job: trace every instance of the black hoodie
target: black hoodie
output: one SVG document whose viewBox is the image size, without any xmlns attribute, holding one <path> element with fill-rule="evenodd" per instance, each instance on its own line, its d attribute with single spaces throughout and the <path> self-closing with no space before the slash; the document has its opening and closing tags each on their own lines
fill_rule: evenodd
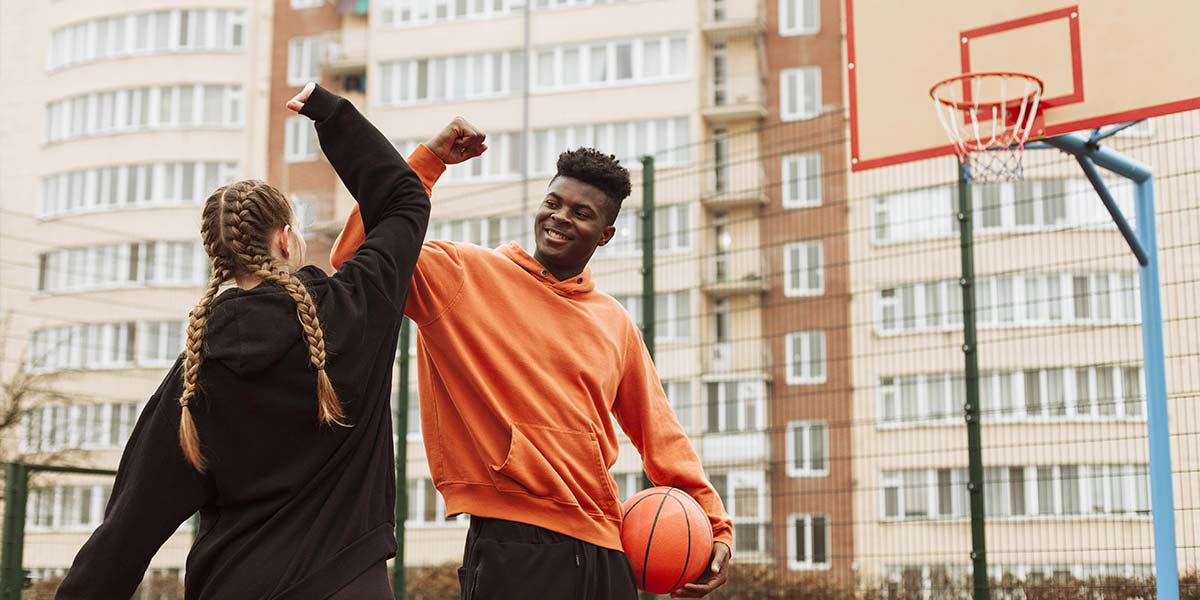
<svg viewBox="0 0 1200 600">
<path fill-rule="evenodd" d="M 316 372 L 312 369 L 293 301 L 281 288 L 267 283 L 246 291 L 235 287 L 220 294 L 212 306 L 199 378 L 200 391 L 190 404 L 209 469 L 201 476 L 184 458 L 178 440 L 182 362 L 180 358 L 145 407 L 125 449 L 103 521 L 78 554 L 56 597 L 60 599 L 127 599 L 134 593 L 152 556 L 186 519 L 199 510 L 200 525 L 187 560 L 186 599 L 324 599 L 371 566 L 395 555 L 394 521 L 395 479 L 390 402 L 392 368 L 403 307 L 431 207 L 422 183 L 388 141 L 346 100 L 317 87 L 301 112 L 314 120 L 323 151 L 361 207 L 367 242 L 331 278 L 312 265 L 297 272 L 314 298 L 326 339 L 328 372 L 352 427 L 318 426 Z"/>
</svg>

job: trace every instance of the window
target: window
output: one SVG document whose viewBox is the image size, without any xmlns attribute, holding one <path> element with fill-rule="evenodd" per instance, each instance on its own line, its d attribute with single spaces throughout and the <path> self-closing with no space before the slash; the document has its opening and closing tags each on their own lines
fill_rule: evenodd
<svg viewBox="0 0 1200 600">
<path fill-rule="evenodd" d="M 622 502 L 626 500 L 642 490 L 646 486 L 644 481 L 642 472 L 619 473 L 610 473 L 617 487 L 618 497 Z"/>
<path fill-rule="evenodd" d="M 138 345 L 139 351 L 138 358 L 140 366 L 170 366 L 184 349 L 184 334 L 186 330 L 186 321 L 152 321 L 139 324 L 139 332 Z"/>
<path fill-rule="evenodd" d="M 1114 227 L 1102 203 L 1096 202 L 1091 185 L 1085 179 L 1065 178 L 1025 179 L 1021 182 L 980 184 L 973 193 L 976 229 L 979 234 L 1059 230 L 1063 228 L 1086 229 Z M 957 222 L 954 218 L 957 202 L 954 188 L 950 186 L 905 191 L 887 195 L 877 200 L 874 215 L 874 243 L 880 244 L 949 237 L 957 233 Z M 1133 217 L 1133 187 L 1123 180 L 1114 180 L 1107 184 L 1126 217 Z"/>
<path fill-rule="evenodd" d="M 49 175 L 42 178 L 35 211 L 37 216 L 43 219 L 67 214 L 159 206 L 198 205 L 219 186 L 236 180 L 240 172 L 237 162 L 184 162 L 117 165 Z"/>
<path fill-rule="evenodd" d="M 791 514 L 788 518 L 788 548 L 789 568 L 793 570 L 825 569 L 830 568 L 831 538 L 828 514 Z"/>
<path fill-rule="evenodd" d="M 690 434 L 699 432 L 695 417 L 696 400 L 693 396 L 691 381 L 669 381 L 663 383 L 664 388 L 668 401 L 685 433 Z"/>
<path fill-rule="evenodd" d="M 680 291 L 655 294 L 655 341 L 669 342 L 684 341 L 689 340 L 691 333 L 691 293 L 688 289 Z M 624 295 L 617 298 L 640 328 L 644 326 L 642 295 Z"/>
<path fill-rule="evenodd" d="M 977 320 L 981 327 L 1008 327 L 1047 326 L 1057 324 L 1124 324 L 1134 322 L 1130 315 L 1139 315 L 1139 307 L 1126 307 L 1132 302 L 1128 289 L 1133 283 L 1132 273 L 1095 273 L 1043 273 L 1020 276 L 980 277 L 976 279 Z M 877 331 L 882 334 L 949 330 L 961 327 L 961 293 L 955 280 L 907 285 L 879 290 L 876 309 Z"/>
<path fill-rule="evenodd" d="M 789 36 L 813 34 L 818 32 L 820 28 L 819 11 L 819 0 L 779 0 L 780 36 Z"/>
<path fill-rule="evenodd" d="M 325 0 L 290 0 L 290 5 L 292 9 L 307 9 L 321 7 L 325 2 Z"/>
<path fill-rule="evenodd" d="M 89 94 L 50 102 L 46 108 L 45 142 L 57 142 L 106 134 L 181 128 L 208 127 L 232 129 L 242 126 L 241 103 L 241 87 L 237 85 L 209 85 L 188 84 L 182 85 L 116 90 Z M 158 109 L 151 111 L 153 105 Z"/>
<path fill-rule="evenodd" d="M 726 381 L 705 383 L 706 390 L 707 432 L 762 431 L 766 425 L 765 386 L 762 381 Z"/>
<path fill-rule="evenodd" d="M 733 521 L 734 553 L 745 553 L 758 554 L 766 552 L 767 542 L 767 526 L 769 519 L 767 504 L 767 493 L 765 473 L 758 471 L 736 471 L 727 473 L 711 475 L 710 480 L 725 506 Z"/>
<path fill-rule="evenodd" d="M 559 153 L 583 145 L 590 145 L 603 152 L 613 154 L 632 169 L 640 168 L 640 157 L 648 154 L 656 156 L 656 166 L 663 167 L 685 164 L 688 159 L 686 148 L 679 148 L 687 145 L 690 136 L 686 117 L 662 120 L 623 122 L 533 130 L 533 141 L 531 171 L 537 175 L 549 176 L 554 174 L 555 163 Z"/>
<path fill-rule="evenodd" d="M 56 405 L 40 405 L 24 413 L 19 426 L 19 448 L 22 453 L 52 452 L 70 449 L 120 449 L 125 445 L 141 411 L 142 403 L 128 403 L 83 404 L 70 406 Z"/>
<path fill-rule="evenodd" d="M 434 101 L 517 95 L 524 89 L 523 70 L 528 67 L 532 77 L 531 84 L 535 92 L 545 93 L 576 89 L 682 80 L 690 70 L 685 36 L 654 36 L 585 44 L 570 44 L 538 48 L 527 66 L 523 52 L 515 50 L 478 54 L 423 58 L 379 63 L 377 100 L 383 106 L 401 106 Z"/>
<path fill-rule="evenodd" d="M 984 475 L 985 503 L 989 517 L 1025 519 L 1034 518 L 1054 518 L 1079 514 L 1132 516 L 1149 514 L 1148 496 L 1149 492 L 1148 467 L 1142 463 L 1121 465 L 1057 465 L 988 467 Z M 966 469 L 952 469 L 885 471 L 881 473 L 881 503 L 884 520 L 913 520 L 961 518 L 969 516 Z M 931 478 L 937 483 L 936 511 L 929 510 L 926 488 Z M 949 484 L 957 492 L 943 493 Z"/>
<path fill-rule="evenodd" d="M 687 251 L 690 247 L 692 234 L 690 205 L 681 204 L 660 207 L 656 208 L 655 219 L 656 234 L 655 239 L 656 250 L 665 253 L 675 253 Z M 595 257 L 600 258 L 632 257 L 640 255 L 643 244 L 642 222 L 636 207 L 627 207 L 622 210 L 614 224 L 616 232 L 607 245 L 598 248 Z"/>
<path fill-rule="evenodd" d="M 821 73 L 819 67 L 804 67 L 781 70 L 781 119 L 785 121 L 792 121 L 806 119 L 817 116 L 822 111 L 821 88 Z"/>
<path fill-rule="evenodd" d="M 827 426 L 826 421 L 794 421 L 788 423 L 786 444 L 787 460 L 787 472 L 790 477 L 805 477 L 824 476 L 828 474 L 828 449 Z"/>
<path fill-rule="evenodd" d="M 820 206 L 822 201 L 822 168 L 821 155 L 816 153 L 785 155 L 782 159 L 782 200 L 784 208 L 803 208 Z"/>
<path fill-rule="evenodd" d="M 55 293 L 128 287 L 161 286 L 199 286 L 207 282 L 209 261 L 201 245 L 196 242 L 167 242 L 157 241 L 58 249 L 39 255 L 38 291 L 42 293 Z"/>
<path fill-rule="evenodd" d="M 890 194 L 877 199 L 873 213 L 874 223 L 872 231 L 873 240 L 876 244 L 940 238 L 952 235 L 955 231 L 955 201 L 952 190 L 947 187 L 931 187 Z"/>
<path fill-rule="evenodd" d="M 47 46 L 47 70 L 54 70 L 80 64 L 140 54 L 155 53 L 236 50 L 242 47 L 241 36 L 229 36 L 227 30 L 231 22 L 241 23 L 245 18 L 242 10 L 214 9 L 175 9 L 175 10 L 107 16 L 65 26 L 51 31 Z"/>
<path fill-rule="evenodd" d="M 444 500 L 429 478 L 414 478 L 407 480 L 408 503 L 407 526 L 420 528 L 437 527 L 463 527 L 468 524 L 467 515 L 463 514 L 453 517 L 446 517 Z"/>
<path fill-rule="evenodd" d="M 289 162 L 297 162 L 312 161 L 317 159 L 317 139 L 315 129 L 310 119 L 303 116 L 291 116 L 287 118 L 285 133 L 285 159 Z"/>
<path fill-rule="evenodd" d="M 104 485 L 57 485 L 33 488 L 29 493 L 26 527 L 33 531 L 91 532 L 99 525 L 103 515 L 103 510 L 111 493 L 111 487 Z"/>
<path fill-rule="evenodd" d="M 826 381 L 826 358 L 825 336 L 823 331 L 806 331 L 791 333 L 786 337 L 788 366 L 787 375 L 787 383 L 791 385 L 812 384 L 820 384 Z"/>
<path fill-rule="evenodd" d="M 288 41 L 288 49 L 287 81 L 289 85 L 303 85 L 310 81 L 317 81 L 320 77 L 321 53 L 321 36 L 310 36 L 293 38 Z"/>
<path fill-rule="evenodd" d="M 785 244 L 784 249 L 785 296 L 790 297 L 820 295 L 824 292 L 823 253 L 823 243 L 820 239 L 814 241 L 798 242 Z"/>
</svg>

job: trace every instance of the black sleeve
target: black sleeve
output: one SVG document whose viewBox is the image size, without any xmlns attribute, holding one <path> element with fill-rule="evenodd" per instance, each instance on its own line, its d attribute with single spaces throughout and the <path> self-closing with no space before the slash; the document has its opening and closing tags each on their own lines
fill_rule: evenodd
<svg viewBox="0 0 1200 600">
<path fill-rule="evenodd" d="M 57 600 L 130 598 L 142 580 L 147 566 L 160 547 L 184 522 L 207 502 L 213 493 L 210 483 L 187 462 L 179 445 L 178 429 L 181 408 L 177 402 L 181 391 L 182 355 L 143 410 L 122 455 L 103 521 L 80 550 L 55 596 Z"/>
<path fill-rule="evenodd" d="M 420 180 L 390 142 L 349 101 L 317 86 L 300 112 L 314 120 L 321 148 L 342 181 L 358 203 L 364 226 L 365 240 L 352 258 L 344 263 L 335 277 L 353 285 L 361 281 L 380 291 L 399 314 L 403 309 L 412 274 L 426 231 L 430 209 L 429 198 Z"/>
</svg>

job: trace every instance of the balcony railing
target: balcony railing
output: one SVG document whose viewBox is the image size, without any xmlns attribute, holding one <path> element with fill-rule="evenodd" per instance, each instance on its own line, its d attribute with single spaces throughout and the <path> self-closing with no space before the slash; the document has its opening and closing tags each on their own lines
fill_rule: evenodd
<svg viewBox="0 0 1200 600">
<path fill-rule="evenodd" d="M 711 41 L 721 41 L 736 37 L 764 33 L 766 25 L 764 0 L 708 0 L 702 4 L 705 10 L 701 20 L 701 30 Z"/>
<path fill-rule="evenodd" d="M 702 115 L 711 123 L 720 124 L 743 120 L 764 118 L 767 116 L 765 83 L 756 71 L 747 74 L 726 75 L 722 81 L 710 81 L 708 97 L 702 110 Z"/>
<path fill-rule="evenodd" d="M 335 75 L 347 74 L 365 70 L 367 62 L 367 43 L 368 31 L 366 27 L 357 23 L 347 22 L 340 30 L 327 34 L 324 40 L 324 61 L 323 66 L 326 72 Z"/>
<path fill-rule="evenodd" d="M 768 272 L 765 253 L 760 249 L 753 250 L 735 250 L 728 253 L 714 254 L 707 259 L 702 278 L 702 287 L 705 292 L 714 296 L 726 296 L 744 294 L 765 293 L 768 288 Z"/>
<path fill-rule="evenodd" d="M 754 338 L 734 341 L 716 342 L 706 345 L 703 360 L 704 373 L 712 375 L 741 374 L 764 378 L 771 368 L 771 356 L 769 346 L 765 340 Z"/>
<path fill-rule="evenodd" d="M 749 160 L 740 152 L 736 161 L 728 158 L 710 163 L 704 190 L 701 199 L 705 205 L 715 209 L 725 209 L 765 205 L 767 201 L 765 190 L 765 168 L 762 160 Z"/>
</svg>

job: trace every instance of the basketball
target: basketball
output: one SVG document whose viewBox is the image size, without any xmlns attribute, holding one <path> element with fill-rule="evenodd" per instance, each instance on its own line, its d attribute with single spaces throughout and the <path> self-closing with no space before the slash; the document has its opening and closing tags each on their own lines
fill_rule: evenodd
<svg viewBox="0 0 1200 600">
<path fill-rule="evenodd" d="M 645 490 L 635 495 L 624 503 L 621 539 L 624 551 L 633 569 L 638 589 L 655 594 L 665 594 L 695 580 L 708 566 L 712 552 L 713 536 L 708 516 L 691 496 L 676 488 L 659 486 Z"/>
</svg>

